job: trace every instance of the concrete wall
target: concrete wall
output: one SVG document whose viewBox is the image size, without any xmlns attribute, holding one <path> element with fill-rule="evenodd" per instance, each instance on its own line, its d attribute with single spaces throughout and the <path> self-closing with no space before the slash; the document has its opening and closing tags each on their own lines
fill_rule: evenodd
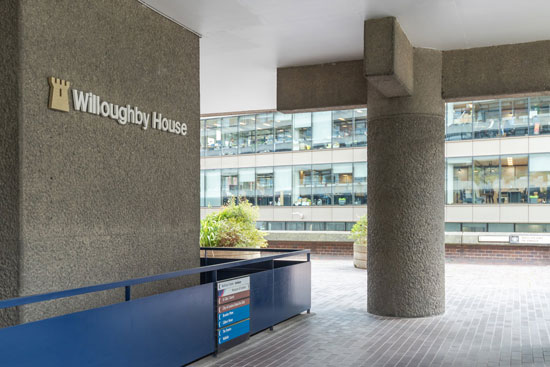
<svg viewBox="0 0 550 367">
<path fill-rule="evenodd" d="M 18 17 L 19 7 L 18 0 L 5 0 L 0 3 L 0 13 L 2 17 L 0 24 L 0 39 L 2 39 L 2 45 L 0 53 L 0 64 L 2 68 L 0 75 L 0 227 L 0 299 L 13 297 L 17 296 L 17 291 L 19 268 L 19 252 L 18 248 L 19 228 L 19 189 L 18 185 L 19 177 L 18 167 L 19 163 L 17 140 L 19 130 L 19 126 L 17 122 L 19 105 L 18 93 L 20 77 L 17 67 L 19 58 Z M 0 324 L 12 324 L 18 322 L 18 316 L 14 309 L 0 310 Z"/>
<path fill-rule="evenodd" d="M 550 93 L 550 71 L 548 67 L 550 60 L 550 40 L 534 42 L 448 51 L 443 51 L 442 93 L 442 97 L 448 101 L 478 98 L 495 98 L 499 96 Z"/>
<path fill-rule="evenodd" d="M 367 84 L 363 74 L 363 60 L 341 62 L 295 67 L 277 68 L 277 110 L 288 113 L 293 112 L 316 110 L 323 110 L 342 109 L 365 106 L 367 102 Z"/>
<path fill-rule="evenodd" d="M 18 155 L 19 217 L 18 250 L 21 255 L 19 263 L 18 294 L 25 295 L 166 272 L 199 265 L 199 38 L 133 0 L 96 0 L 22 1 L 18 19 L 21 59 L 17 69 L 22 88 L 14 100 L 20 102 L 18 121 Z M 137 126 L 120 125 L 111 119 L 71 110 L 67 113 L 49 110 L 47 106 L 49 87 L 47 80 L 51 76 L 66 79 L 77 89 L 92 92 L 115 104 L 137 106 L 145 112 L 157 111 L 168 117 L 188 124 L 187 137 L 150 129 L 145 131 Z M 83 297 L 24 308 L 19 315 L 25 321 L 123 299 L 123 289 L 94 297 Z M 192 282 L 187 280 L 139 288 L 133 291 L 133 296 L 141 296 Z"/>
</svg>

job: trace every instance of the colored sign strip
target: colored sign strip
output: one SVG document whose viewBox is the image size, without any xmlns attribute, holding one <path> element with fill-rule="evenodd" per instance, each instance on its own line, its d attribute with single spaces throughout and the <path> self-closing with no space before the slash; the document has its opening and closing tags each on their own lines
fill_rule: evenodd
<svg viewBox="0 0 550 367">
<path fill-rule="evenodd" d="M 226 296 L 220 297 L 218 299 L 218 305 L 226 304 L 226 303 L 237 300 L 250 297 L 250 290 L 249 290 L 237 293 Z"/>
<path fill-rule="evenodd" d="M 218 314 L 218 329 L 229 325 L 249 318 L 250 316 L 250 305 L 245 305 L 247 306 L 240 307 L 233 310 Z"/>
<path fill-rule="evenodd" d="M 218 344 L 220 345 L 233 339 L 250 332 L 250 323 L 249 319 L 243 321 L 223 328 L 218 331 Z"/>
<path fill-rule="evenodd" d="M 247 299 L 243 299 L 226 304 L 218 306 L 218 314 L 220 314 L 240 307 L 245 306 L 250 304 L 250 298 L 245 298 Z"/>
</svg>

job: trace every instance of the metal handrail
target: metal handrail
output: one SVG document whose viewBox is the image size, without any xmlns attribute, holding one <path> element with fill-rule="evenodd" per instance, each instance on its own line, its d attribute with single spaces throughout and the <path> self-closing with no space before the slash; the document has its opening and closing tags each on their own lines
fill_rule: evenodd
<svg viewBox="0 0 550 367">
<path fill-rule="evenodd" d="M 171 272 L 150 276 L 137 278 L 121 281 L 83 287 L 66 290 L 28 296 L 13 298 L 0 301 L 0 309 L 25 305 L 35 303 L 102 291 L 119 288 L 126 287 L 126 300 L 129 301 L 129 287 L 137 285 L 162 280 L 170 279 L 184 276 L 227 269 L 234 267 L 269 261 L 281 258 L 303 254 L 307 254 L 307 261 L 310 261 L 310 250 L 278 249 L 238 248 L 200 248 L 226 251 L 232 250 L 245 251 L 276 252 L 284 252 L 281 254 L 251 259 L 232 261 L 228 263 L 212 265 Z"/>
</svg>

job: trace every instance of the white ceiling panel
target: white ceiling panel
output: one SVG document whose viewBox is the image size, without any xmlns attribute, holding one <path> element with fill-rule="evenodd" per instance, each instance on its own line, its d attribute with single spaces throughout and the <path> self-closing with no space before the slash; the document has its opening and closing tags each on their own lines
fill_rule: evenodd
<svg viewBox="0 0 550 367">
<path fill-rule="evenodd" d="M 363 20 L 384 16 L 396 16 L 413 44 L 418 47 L 445 49 L 465 48 L 550 39 L 550 0 L 317 0 L 141 0 L 148 5 L 202 35 L 201 44 L 201 113 L 209 113 L 269 109 L 276 108 L 276 67 L 358 59 L 363 57 Z"/>
</svg>

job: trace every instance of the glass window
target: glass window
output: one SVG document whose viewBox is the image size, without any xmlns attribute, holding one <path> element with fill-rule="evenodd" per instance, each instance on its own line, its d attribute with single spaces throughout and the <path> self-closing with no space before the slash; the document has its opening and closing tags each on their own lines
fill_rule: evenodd
<svg viewBox="0 0 550 367">
<path fill-rule="evenodd" d="M 325 222 L 306 222 L 305 225 L 305 230 L 310 231 L 325 231 Z"/>
<path fill-rule="evenodd" d="M 269 231 L 270 230 L 285 230 L 285 222 L 268 222 Z"/>
<path fill-rule="evenodd" d="M 519 223 L 515 224 L 515 231 L 517 232 L 538 233 L 546 233 L 550 232 L 550 225 L 548 224 L 536 224 Z"/>
<path fill-rule="evenodd" d="M 464 158 L 448 158 L 447 161 L 446 184 L 446 204 L 473 204 L 472 187 L 472 157 L 466 157 Z"/>
<path fill-rule="evenodd" d="M 474 162 L 473 184 L 474 186 L 474 204 L 493 204 L 498 203 L 500 173 L 499 166 L 500 160 L 498 156 L 494 156 L 492 157 L 475 157 Z"/>
<path fill-rule="evenodd" d="M 329 231 L 345 231 L 346 229 L 346 222 L 327 222 L 326 225 L 326 230 Z"/>
<path fill-rule="evenodd" d="M 238 153 L 238 123 L 239 117 L 226 117 L 221 119 L 223 140 L 222 141 L 222 155 L 234 155 Z"/>
<path fill-rule="evenodd" d="M 361 109 L 354 109 L 354 142 L 353 146 L 358 147 L 367 146 L 367 108 Z"/>
<path fill-rule="evenodd" d="M 463 223 L 462 226 L 462 231 L 465 232 L 487 232 L 487 224 L 485 223 Z"/>
<path fill-rule="evenodd" d="M 206 143 L 205 124 L 205 120 L 200 120 L 200 156 L 204 156 L 206 153 Z"/>
<path fill-rule="evenodd" d="M 472 139 L 472 102 L 462 103 L 449 103 L 445 106 L 447 110 L 446 115 L 446 140 L 457 140 Z"/>
<path fill-rule="evenodd" d="M 312 204 L 320 206 L 321 205 L 332 205 L 332 168 L 331 164 L 323 164 L 319 165 L 312 165 L 313 182 L 312 180 L 313 199 Z"/>
<path fill-rule="evenodd" d="M 206 131 L 206 156 L 219 156 L 221 152 L 222 139 L 221 126 L 221 119 L 208 119 L 205 121 Z"/>
<path fill-rule="evenodd" d="M 313 149 L 323 149 L 328 148 L 329 150 L 332 146 L 331 142 L 332 120 L 332 112 L 328 111 L 322 112 L 313 112 L 312 115 L 312 141 Z"/>
<path fill-rule="evenodd" d="M 312 195 L 311 197 L 312 189 L 312 180 L 311 165 L 302 165 L 300 166 L 293 166 L 293 205 L 298 206 L 310 206 L 312 203 Z"/>
<path fill-rule="evenodd" d="M 334 111 L 332 115 L 332 123 L 333 131 L 332 129 L 333 148 L 342 148 L 349 147 L 353 146 L 353 110 L 343 110 L 341 111 Z"/>
<path fill-rule="evenodd" d="M 334 182 L 333 186 L 334 204 L 337 205 L 352 205 L 353 179 L 353 163 L 340 163 L 338 164 L 333 164 L 333 176 L 334 174 L 333 182 Z"/>
<path fill-rule="evenodd" d="M 251 204 L 256 205 L 255 194 L 256 194 L 255 185 L 256 180 L 255 175 L 255 168 L 239 168 L 239 177 L 238 181 L 239 185 L 239 196 L 244 198 L 248 200 Z"/>
<path fill-rule="evenodd" d="M 268 229 L 268 222 L 262 221 L 257 221 L 256 224 L 256 228 L 264 231 Z"/>
<path fill-rule="evenodd" d="M 275 205 L 280 206 L 290 206 L 292 201 L 292 167 L 288 166 L 281 166 L 279 167 L 274 167 L 274 177 Z"/>
<path fill-rule="evenodd" d="M 445 224 L 445 231 L 448 232 L 461 232 L 461 223 L 457 223 L 447 222 Z"/>
<path fill-rule="evenodd" d="M 355 162 L 353 165 L 353 174 L 354 182 L 353 186 L 354 194 L 354 205 L 367 205 L 367 162 Z"/>
<path fill-rule="evenodd" d="M 514 232 L 514 224 L 508 223 L 488 223 L 488 232 Z"/>
<path fill-rule="evenodd" d="M 270 206 L 274 203 L 273 199 L 274 191 L 274 178 L 273 167 L 257 167 L 256 170 L 256 185 L 257 205 L 262 206 Z"/>
<path fill-rule="evenodd" d="M 238 169 L 223 169 L 221 174 L 222 202 L 223 204 L 227 204 L 231 199 L 238 196 Z"/>
<path fill-rule="evenodd" d="M 291 151 L 293 146 L 292 126 L 293 122 L 293 114 L 285 114 L 277 112 L 275 115 L 274 127 L 275 131 L 275 152 L 284 151 Z"/>
<path fill-rule="evenodd" d="M 345 229 L 347 231 L 351 231 L 352 228 L 355 224 L 355 222 L 346 222 Z"/>
<path fill-rule="evenodd" d="M 201 170 L 200 173 L 200 206 L 203 207 L 205 206 L 205 195 L 204 188 L 205 174 L 203 170 Z"/>
<path fill-rule="evenodd" d="M 529 114 L 530 118 L 530 134 L 535 135 L 550 134 L 550 97 L 544 97 L 530 98 L 530 110 Z"/>
<path fill-rule="evenodd" d="M 294 115 L 294 133 L 293 135 L 294 139 L 293 150 L 311 150 L 312 138 L 311 113 L 298 113 Z"/>
<path fill-rule="evenodd" d="M 544 153 L 546 154 L 531 154 L 529 158 L 529 184 L 530 188 L 529 195 L 529 204 L 545 204 L 550 203 L 550 154 Z"/>
<path fill-rule="evenodd" d="M 527 203 L 528 172 L 528 155 L 511 155 L 509 156 L 501 156 L 501 185 L 500 203 Z"/>
<path fill-rule="evenodd" d="M 305 227 L 304 224 L 304 222 L 286 222 L 286 230 L 291 231 L 303 231 Z"/>
<path fill-rule="evenodd" d="M 256 126 L 255 115 L 248 115 L 244 116 L 239 116 L 239 153 L 241 154 L 254 153 L 256 150 L 256 138 L 255 134 Z"/>
<path fill-rule="evenodd" d="M 501 127 L 503 136 L 523 136 L 528 134 L 528 105 L 527 98 L 523 98 L 521 99 L 509 99 L 501 101 Z"/>
<path fill-rule="evenodd" d="M 255 151 L 259 153 L 268 152 L 273 152 L 274 146 L 273 119 L 273 113 L 264 113 L 256 116 L 256 142 L 257 146 Z"/>
<path fill-rule="evenodd" d="M 205 170 L 205 206 L 210 207 L 216 207 L 221 205 L 221 196 L 220 198 L 221 190 L 221 174 L 220 170 Z"/>
<path fill-rule="evenodd" d="M 485 101 L 475 102 L 473 105 L 473 114 L 474 112 L 473 122 L 474 138 L 478 139 L 483 138 L 494 138 L 499 135 L 500 115 L 500 104 L 498 100 L 493 100 L 491 101 Z"/>
</svg>

